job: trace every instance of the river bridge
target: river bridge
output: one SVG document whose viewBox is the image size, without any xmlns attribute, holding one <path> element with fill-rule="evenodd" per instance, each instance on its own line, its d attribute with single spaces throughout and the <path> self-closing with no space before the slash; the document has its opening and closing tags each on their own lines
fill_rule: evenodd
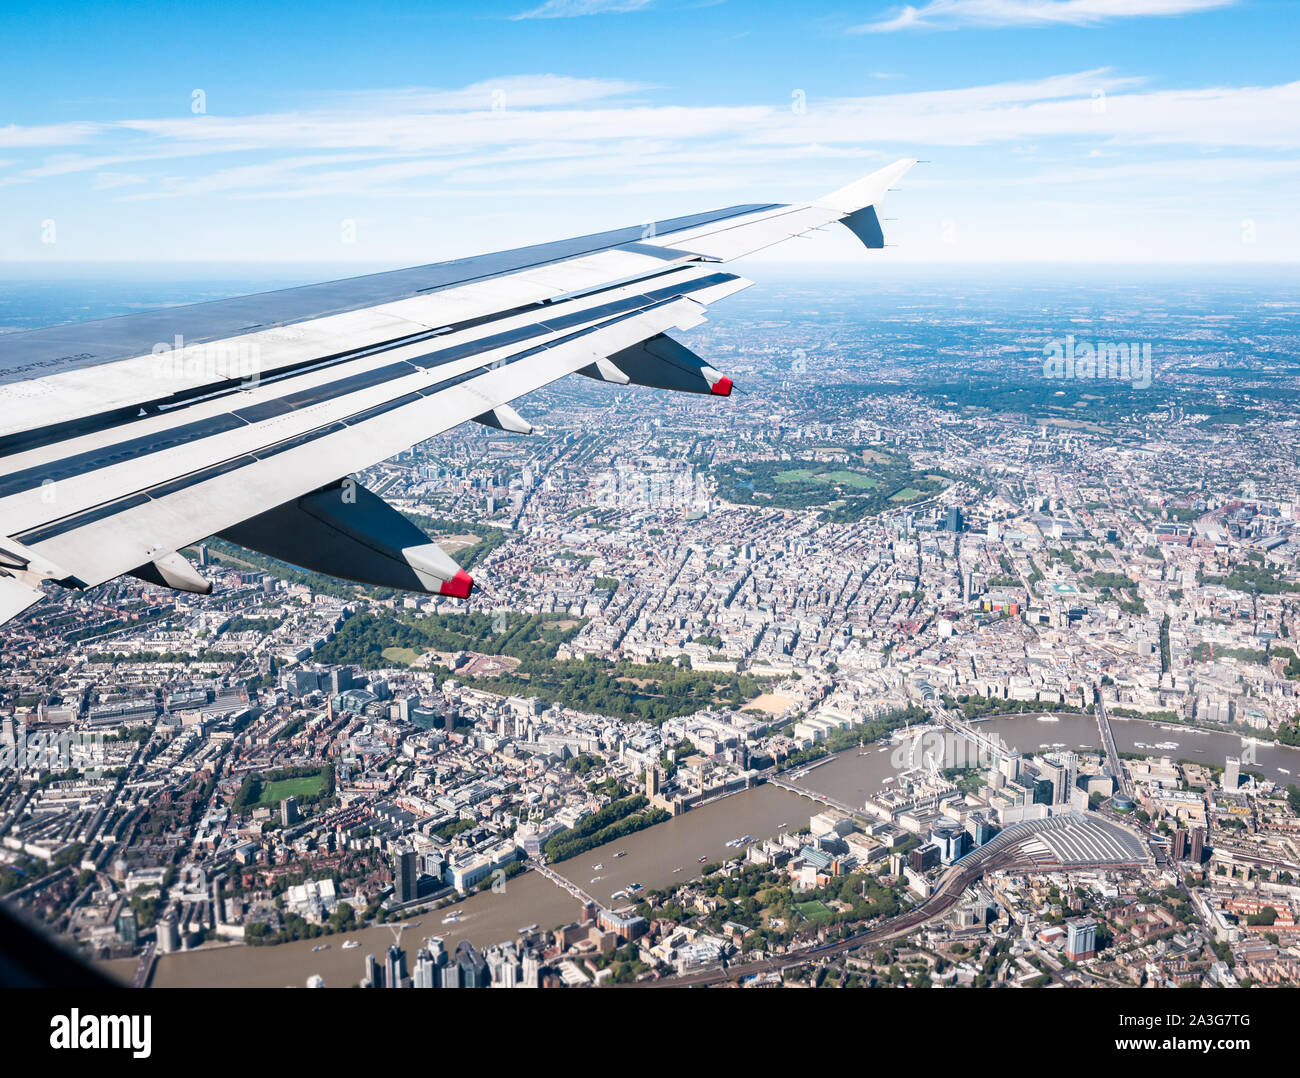
<svg viewBox="0 0 1300 1078">
<path fill-rule="evenodd" d="M 1100 693 L 1096 694 L 1095 701 L 1095 711 L 1103 747 L 1106 753 L 1109 768 L 1115 780 L 1117 792 L 1126 797 L 1132 797 L 1132 784 L 1122 765 L 1107 711 Z"/>
<path fill-rule="evenodd" d="M 540 864 L 535 866 L 535 870 L 582 902 L 599 905 L 596 899 L 573 882 L 562 876 L 546 865 Z"/>
<path fill-rule="evenodd" d="M 950 710 L 939 705 L 931 705 L 935 720 L 945 728 L 966 738 L 975 744 L 981 755 L 987 756 L 993 766 L 997 766 L 1003 758 L 1009 759 L 1018 758 L 1022 754 L 1008 746 L 998 738 L 988 736 Z"/>
<path fill-rule="evenodd" d="M 867 821 L 872 821 L 876 819 L 863 809 L 854 807 L 845 802 L 778 777 L 769 778 L 769 784 L 784 790 L 820 803 L 856 818 Z"/>
</svg>

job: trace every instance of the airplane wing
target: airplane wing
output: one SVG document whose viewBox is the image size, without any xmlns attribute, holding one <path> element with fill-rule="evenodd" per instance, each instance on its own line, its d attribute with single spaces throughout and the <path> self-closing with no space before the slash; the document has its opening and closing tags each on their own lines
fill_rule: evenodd
<svg viewBox="0 0 1300 1078">
<path fill-rule="evenodd" d="M 178 551 L 213 534 L 309 569 L 371 584 L 468 598 L 474 581 L 410 521 L 348 476 L 470 419 L 519 433 L 532 430 L 509 402 L 574 372 L 607 381 L 727 396 L 732 382 L 668 334 L 703 322 L 705 306 L 751 284 L 718 264 L 834 222 L 844 223 L 871 249 L 884 246 L 877 208 L 887 189 L 915 163 L 904 159 L 812 203 L 738 206 L 505 252 L 243 297 L 0 336 L 0 624 L 39 600 L 44 581 L 84 589 L 126 573 L 179 590 L 207 593 L 211 587 Z"/>
</svg>

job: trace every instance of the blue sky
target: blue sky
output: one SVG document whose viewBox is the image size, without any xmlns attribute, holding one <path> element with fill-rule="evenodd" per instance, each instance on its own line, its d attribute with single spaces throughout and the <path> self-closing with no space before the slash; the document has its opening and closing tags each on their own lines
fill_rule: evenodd
<svg viewBox="0 0 1300 1078">
<path fill-rule="evenodd" d="M 118 4 L 26 5 L 8 3 L 0 81 L 0 261 L 246 261 L 415 264 L 740 202 L 811 199 L 903 155 L 926 159 L 886 205 L 888 258 L 911 261 L 1294 262 L 1300 251 L 1300 95 L 1294 7 L 1281 0 L 924 0 L 911 4 L 672 0 L 482 0 L 478 3 Z M 829 233 L 782 248 L 779 257 L 822 261 L 858 257 L 850 238 Z"/>
</svg>

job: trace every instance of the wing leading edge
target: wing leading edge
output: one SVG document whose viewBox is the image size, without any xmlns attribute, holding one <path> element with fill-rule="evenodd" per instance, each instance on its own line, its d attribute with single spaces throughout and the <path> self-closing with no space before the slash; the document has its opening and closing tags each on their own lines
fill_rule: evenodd
<svg viewBox="0 0 1300 1078">
<path fill-rule="evenodd" d="M 401 514 L 346 477 L 470 419 L 523 434 L 532 427 L 509 406 L 515 399 L 575 372 L 604 381 L 727 396 L 732 381 L 668 334 L 703 322 L 705 306 L 750 284 L 716 265 L 828 224 L 841 221 L 871 249 L 884 245 L 876 206 L 914 162 L 905 159 L 811 203 L 748 205 L 477 258 L 250 297 L 0 337 L 0 624 L 36 603 L 46 580 L 81 589 L 129 573 L 156 584 L 204 594 L 210 586 L 176 551 L 214 534 L 316 571 L 383 586 L 468 598 L 474 581 Z"/>
</svg>

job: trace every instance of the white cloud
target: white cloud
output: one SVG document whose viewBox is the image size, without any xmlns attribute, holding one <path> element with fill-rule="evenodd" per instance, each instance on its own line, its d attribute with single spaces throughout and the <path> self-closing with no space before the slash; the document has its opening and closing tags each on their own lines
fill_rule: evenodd
<svg viewBox="0 0 1300 1078">
<path fill-rule="evenodd" d="M 109 190 L 124 187 L 141 185 L 148 182 L 147 177 L 137 174 L 113 172 L 104 171 L 97 174 L 93 185 L 94 190 Z"/>
<path fill-rule="evenodd" d="M 1064 186 L 1086 191 L 1096 191 L 1104 187 L 1117 186 L 1131 191 L 1135 183 L 1156 184 L 1165 192 L 1207 184 L 1222 186 L 1244 185 L 1263 180 L 1284 179 L 1300 175 L 1300 159 L 1259 159 L 1235 157 L 1206 156 L 1197 158 L 1133 161 L 1109 165 L 1064 165 L 999 181 L 1008 185 L 1037 188 L 1049 186 Z"/>
<path fill-rule="evenodd" d="M 538 7 L 511 17 L 516 20 L 566 18 L 613 13 L 626 13 L 641 10 L 649 6 L 652 0 L 548 0 Z"/>
<path fill-rule="evenodd" d="M 1185 144 L 1203 148 L 1236 147 L 1283 149 L 1300 147 L 1300 82 L 1264 87 L 1218 87 L 1190 90 L 1136 90 L 1133 81 L 1098 71 L 1028 83 L 1011 83 L 965 89 L 886 95 L 821 103 L 809 100 L 806 115 L 785 118 L 753 136 L 772 141 L 784 141 L 799 131 L 808 140 L 923 146 L 979 146 L 1003 142 L 1074 138 L 1096 144 Z"/>
<path fill-rule="evenodd" d="M 12 123 L 0 128 L 0 146 L 10 149 L 50 146 L 64 146 L 90 140 L 103 130 L 104 125 L 92 122 L 75 122 L 46 125 L 20 126 Z"/>
<path fill-rule="evenodd" d="M 587 144 L 632 138 L 659 138 L 681 146 L 703 138 L 738 143 L 858 145 L 976 145 L 1057 137 L 1087 138 L 1096 142 L 1138 140 L 1201 146 L 1300 147 L 1300 83 L 1257 87 L 1215 87 L 1191 90 L 1144 90 L 1142 80 L 1099 69 L 1046 78 L 946 90 L 879 94 L 856 98 L 808 99 L 804 113 L 782 104 L 718 106 L 583 103 L 582 107 L 515 107 L 508 90 L 499 110 L 482 101 L 461 111 L 330 109 L 265 114 L 128 120 L 95 126 L 98 147 L 121 144 L 132 159 L 254 151 L 270 153 L 371 151 L 395 154 L 435 154 L 552 143 Z M 100 154 L 49 159 L 32 174 L 41 175 L 111 164 Z M 9 128 L 14 146 L 21 145 L 25 129 Z M 80 125 L 71 125 L 77 144 L 88 140 Z"/>
<path fill-rule="evenodd" d="M 450 89 L 413 88 L 320 96 L 311 107 L 269 113 L 167 117 L 1 129 L 6 210 L 16 220 L 60 216 L 60 255 L 90 251 L 95 230 L 120 232 L 99 242 L 104 253 L 128 250 L 144 238 L 204 257 L 234 250 L 336 254 L 337 219 L 372 219 L 365 232 L 399 263 L 408 249 L 420 260 L 527 242 L 727 203 L 810 198 L 905 154 L 934 160 L 908 178 L 910 213 L 962 220 L 971 246 L 935 256 L 1033 253 L 1034 235 L 1077 238 L 1087 231 L 1080 205 L 1114 207 L 1099 218 L 1098 251 L 1145 243 L 1152 250 L 1172 250 L 1196 229 L 1205 243 L 1249 217 L 1275 221 L 1251 254 L 1283 251 L 1296 232 L 1290 198 L 1300 156 L 1300 84 L 1167 90 L 1106 68 L 1038 78 L 916 92 L 874 92 L 860 97 L 808 98 L 801 113 L 783 99 L 731 105 L 660 103 L 645 84 L 550 75 L 505 77 Z M 486 233 L 465 224 L 472 215 L 526 204 L 546 207 Z M 407 210 L 436 214 L 442 224 L 422 238 L 397 222 Z M 273 203 L 302 202 L 291 214 Z"/>
<path fill-rule="evenodd" d="M 462 111 L 487 108 L 533 108 L 566 106 L 618 97 L 655 88 L 652 84 L 600 78 L 584 78 L 545 74 L 541 75 L 511 76 L 475 83 L 460 89 L 436 89 L 415 87 L 392 90 L 357 91 L 329 97 L 331 107 L 358 109 L 373 113 Z"/>
<path fill-rule="evenodd" d="M 1149 16 L 1174 16 L 1229 6 L 1236 0 L 932 0 L 920 7 L 905 5 L 896 9 L 886 18 L 851 28 L 849 33 L 880 33 L 914 29 L 953 29 L 966 26 L 1004 27 L 1016 26 L 1093 25 L 1110 19 Z"/>
<path fill-rule="evenodd" d="M 1105 149 L 1183 145 L 1197 149 L 1300 150 L 1300 85 L 1148 91 L 1140 79 L 1097 70 L 945 90 L 885 93 L 855 98 L 809 99 L 802 113 L 783 103 L 726 106 L 645 104 L 627 96 L 648 87 L 616 81 L 518 75 L 454 90 L 400 90 L 327 99 L 328 108 L 251 115 L 129 119 L 114 123 L 57 125 L 68 145 L 52 155 L 38 156 L 55 137 L 49 127 L 3 129 L 13 147 L 38 157 L 20 164 L 5 180 L 8 186 L 91 172 L 105 178 L 129 174 L 135 200 L 219 193 L 294 196 L 329 192 L 403 194 L 405 185 L 478 183 L 485 192 L 505 182 L 506 175 L 526 167 L 536 183 L 584 176 L 594 184 L 629 182 L 640 172 L 653 171 L 657 183 L 672 183 L 671 172 L 688 177 L 702 160 L 762 174 L 844 154 L 878 159 L 933 149 L 1006 145 L 1005 154 L 1058 160 L 1061 146 L 1077 147 L 1078 159 Z"/>
</svg>

